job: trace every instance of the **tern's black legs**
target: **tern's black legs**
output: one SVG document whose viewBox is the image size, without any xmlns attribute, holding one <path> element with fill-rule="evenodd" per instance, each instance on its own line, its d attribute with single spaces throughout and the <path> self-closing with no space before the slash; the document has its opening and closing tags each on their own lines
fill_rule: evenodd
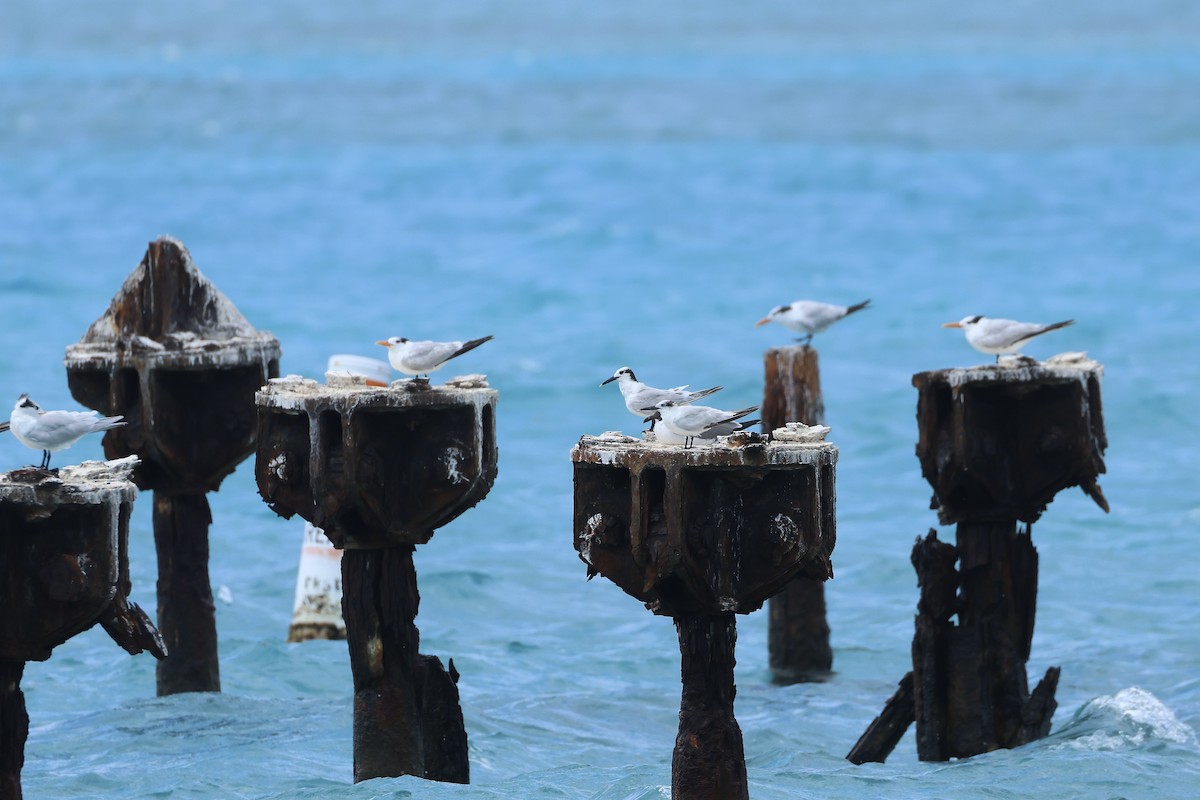
<svg viewBox="0 0 1200 800">
<path fill-rule="evenodd" d="M 810 344 L 814 334 L 809 333 L 806 337 L 802 338 L 797 338 L 796 341 L 806 346 Z"/>
<path fill-rule="evenodd" d="M 44 450 L 43 452 L 44 456 L 40 468 L 44 470 L 48 470 L 51 456 L 51 452 L 48 450 Z"/>
</svg>

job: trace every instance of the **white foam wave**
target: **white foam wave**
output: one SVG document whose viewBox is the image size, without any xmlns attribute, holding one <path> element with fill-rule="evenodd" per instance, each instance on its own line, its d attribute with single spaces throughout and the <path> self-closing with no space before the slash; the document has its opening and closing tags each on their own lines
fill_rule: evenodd
<svg viewBox="0 0 1200 800">
<path fill-rule="evenodd" d="M 1093 751 L 1114 750 L 1162 742 L 1181 744 L 1196 744 L 1196 733 L 1190 726 L 1178 719 L 1172 710 L 1151 693 L 1138 687 L 1130 687 L 1110 696 L 1098 697 L 1085 704 L 1060 734 L 1067 739 L 1059 747 Z"/>
</svg>

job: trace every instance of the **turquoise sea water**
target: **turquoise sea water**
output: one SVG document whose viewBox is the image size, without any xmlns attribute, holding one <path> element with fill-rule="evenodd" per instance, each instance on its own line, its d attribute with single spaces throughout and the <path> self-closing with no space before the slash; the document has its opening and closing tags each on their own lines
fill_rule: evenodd
<svg viewBox="0 0 1200 800">
<path fill-rule="evenodd" d="M 500 475 L 489 497 L 418 550 L 423 652 L 455 658 L 471 750 L 472 786 L 442 786 L 404 777 L 351 784 L 350 676 L 344 643 L 286 644 L 301 525 L 276 518 L 258 498 L 247 463 L 213 497 L 212 580 L 229 600 L 218 602 L 223 694 L 154 698 L 153 660 L 129 657 L 96 628 L 24 672 L 31 727 L 23 779 L 27 798 L 655 798 L 667 796 L 680 688 L 675 629 L 600 578 L 589 583 L 571 545 L 571 446 L 580 434 L 639 427 L 603 379 L 624 364 L 655 385 L 723 385 L 730 407 L 758 402 L 763 349 L 789 341 L 783 329 L 751 327 L 770 306 L 804 297 L 873 306 L 818 338 L 830 436 L 841 449 L 836 579 L 827 586 L 837 674 L 828 683 L 777 688 L 768 681 L 764 613 L 739 619 L 737 704 L 754 798 L 1190 798 L 1200 783 L 1200 616 L 1196 310 L 1200 296 L 1200 6 L 1167 0 L 976 4 L 923 0 L 910 3 L 457 2 L 453 4 L 276 2 L 92 3 L 79 0 L 7 6 L 0 24 L 0 399 L 28 391 L 46 407 L 73 408 L 61 361 L 159 233 L 173 234 L 253 323 L 281 339 L 284 371 L 319 377 L 330 353 L 372 353 L 377 338 L 497 338 L 461 362 L 499 388 Z M 1029 673 L 1064 667 L 1052 736 L 1022 749 L 942 765 L 917 762 L 911 732 L 886 764 L 855 767 L 842 759 L 908 668 L 917 587 L 908 556 L 913 540 L 936 523 L 915 457 L 913 372 L 985 361 L 939 323 L 974 313 L 1077 324 L 1028 347 L 1033 356 L 1083 349 L 1105 364 L 1109 516 L 1076 490 L 1061 494 L 1032 533 L 1041 554 L 1039 613 Z M 154 609 L 154 554 L 145 495 L 132 522 L 134 601 Z M 0 469 L 37 457 L 0 435 Z M 94 439 L 56 457 L 55 464 L 100 456 Z"/>
</svg>

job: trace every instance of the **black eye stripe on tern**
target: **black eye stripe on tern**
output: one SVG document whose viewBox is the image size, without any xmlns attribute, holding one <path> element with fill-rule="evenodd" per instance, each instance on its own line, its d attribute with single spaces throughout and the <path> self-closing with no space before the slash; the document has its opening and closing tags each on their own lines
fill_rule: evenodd
<svg viewBox="0 0 1200 800">
<path fill-rule="evenodd" d="M 79 412 L 55 410 L 44 411 L 24 393 L 16 402 L 9 422 L 0 427 L 0 431 L 9 430 L 20 443 L 29 448 L 43 451 L 42 469 L 48 469 L 51 453 L 67 449 L 84 436 L 90 433 L 103 431 L 126 424 L 121 416 L 101 417 L 94 411 Z"/>
<path fill-rule="evenodd" d="M 944 328 L 958 328 L 963 330 L 968 344 L 979 352 L 997 356 L 1019 352 L 1022 346 L 1036 336 L 1071 325 L 1075 320 L 1067 320 L 1050 324 L 1029 323 L 999 318 L 990 318 L 980 315 L 971 315 L 957 322 L 943 323 Z"/>
<path fill-rule="evenodd" d="M 464 342 L 413 341 L 403 337 L 392 337 L 375 343 L 387 347 L 389 362 L 394 369 L 410 376 L 428 375 L 441 367 L 450 360 L 471 350 L 494 338 L 490 335 Z"/>
</svg>

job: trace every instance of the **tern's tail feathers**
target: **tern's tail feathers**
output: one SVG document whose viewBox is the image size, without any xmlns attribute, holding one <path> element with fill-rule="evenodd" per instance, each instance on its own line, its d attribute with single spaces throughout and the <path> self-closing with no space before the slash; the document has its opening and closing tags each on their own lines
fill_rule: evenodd
<svg viewBox="0 0 1200 800">
<path fill-rule="evenodd" d="M 759 406 L 754 406 L 730 413 L 732 414 L 716 424 L 721 424 L 735 421 L 740 419 L 757 410 L 758 410 Z"/>
<path fill-rule="evenodd" d="M 690 402 L 701 399 L 722 390 L 724 386 L 716 386 L 690 393 L 688 400 Z"/>
<path fill-rule="evenodd" d="M 868 299 L 856 304 L 847 307 L 846 315 L 850 314 L 863 309 L 867 307 L 871 300 Z"/>
<path fill-rule="evenodd" d="M 467 341 L 457 350 L 448 357 L 447 360 L 454 358 L 476 348 L 486 342 L 492 339 L 492 335 L 487 336 Z"/>
<path fill-rule="evenodd" d="M 1038 332 L 1038 335 L 1047 332 L 1065 327 L 1074 324 L 1075 320 L 1071 319 L 1046 325 L 1042 330 Z"/>
<path fill-rule="evenodd" d="M 10 426 L 10 421 L 4 421 L 0 423 L 0 433 L 9 430 Z"/>
<path fill-rule="evenodd" d="M 122 415 L 117 416 L 103 417 L 96 420 L 93 425 L 93 431 L 102 431 L 126 425 Z"/>
<path fill-rule="evenodd" d="M 744 430 L 754 425 L 760 424 L 763 421 L 760 419 L 753 419 L 751 420 L 742 421 L 738 423 L 738 430 Z"/>
</svg>

